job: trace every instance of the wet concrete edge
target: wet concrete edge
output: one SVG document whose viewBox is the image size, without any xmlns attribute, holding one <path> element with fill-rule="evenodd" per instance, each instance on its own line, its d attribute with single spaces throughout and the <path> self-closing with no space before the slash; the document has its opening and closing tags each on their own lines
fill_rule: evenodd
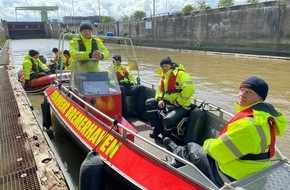
<svg viewBox="0 0 290 190">
<path fill-rule="evenodd" d="M 9 48 L 1 48 L 0 53 L 0 60 L 2 63 L 0 66 L 6 68 L 13 91 L 16 98 L 17 104 L 20 111 L 20 116 L 18 119 L 18 123 L 23 127 L 23 131 L 27 134 L 29 143 L 32 150 L 33 154 L 37 167 L 37 175 L 42 189 L 57 190 L 61 189 L 64 190 L 69 189 L 67 184 L 63 173 L 52 150 L 49 145 L 42 130 L 42 126 L 39 125 L 37 119 L 33 113 L 33 108 L 22 87 L 18 81 L 16 72 L 13 67 L 13 56 L 11 52 L 10 43 L 8 39 L 4 45 L 4 46 Z M 8 64 L 3 64 L 3 62 L 7 61 L 8 59 Z"/>
</svg>

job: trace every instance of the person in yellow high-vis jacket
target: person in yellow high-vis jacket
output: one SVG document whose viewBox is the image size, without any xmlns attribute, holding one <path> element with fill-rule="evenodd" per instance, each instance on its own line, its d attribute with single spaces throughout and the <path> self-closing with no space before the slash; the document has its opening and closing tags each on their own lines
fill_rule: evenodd
<svg viewBox="0 0 290 190">
<path fill-rule="evenodd" d="M 55 46 L 52 50 L 52 51 L 54 55 L 53 59 L 50 60 L 50 65 L 49 63 L 50 70 L 54 71 L 55 73 L 57 70 L 61 70 L 61 65 L 64 60 L 63 52 L 56 47 Z"/>
<path fill-rule="evenodd" d="M 203 147 L 193 142 L 189 143 L 185 146 L 178 146 L 169 138 L 165 138 L 163 142 L 166 148 L 176 154 L 190 161 L 196 166 L 219 187 L 223 186 L 225 182 L 229 182 L 238 180 L 263 169 L 270 165 L 270 159 L 275 153 L 275 135 L 281 136 L 284 134 L 287 123 L 286 117 L 275 109 L 271 104 L 264 102 L 268 93 L 268 85 L 263 79 L 253 76 L 243 81 L 240 86 L 240 90 L 236 107 L 238 112 L 220 132 L 218 137 L 205 140 Z"/>
<path fill-rule="evenodd" d="M 64 65 L 65 70 L 70 70 L 72 66 L 71 62 L 72 64 L 72 59 L 68 50 L 64 50 L 63 53 L 64 58 L 65 58 L 63 62 L 63 67 Z"/>
<path fill-rule="evenodd" d="M 173 63 L 170 57 L 164 57 L 160 62 L 160 66 L 162 70 L 162 73 L 158 88 L 156 89 L 155 98 L 148 99 L 145 104 L 146 108 L 147 116 L 152 128 L 154 128 L 152 134 L 151 132 L 150 137 L 155 139 L 159 138 L 159 135 L 162 134 L 162 138 L 169 135 L 173 129 L 175 129 L 182 118 L 189 114 L 191 106 L 192 100 L 192 96 L 194 92 L 194 86 L 191 77 L 186 73 L 183 65 L 181 64 Z"/>
<path fill-rule="evenodd" d="M 79 27 L 80 33 L 79 37 L 74 37 L 70 42 L 70 53 L 71 59 L 73 63 L 78 65 L 72 65 L 77 67 L 78 71 L 83 73 L 88 72 L 98 72 L 99 70 L 99 61 L 102 60 L 108 59 L 110 57 L 110 53 L 99 38 L 95 37 L 92 37 L 92 34 L 93 28 L 90 22 L 86 21 L 81 23 Z"/>
<path fill-rule="evenodd" d="M 31 49 L 28 53 L 29 54 L 25 55 L 24 60 L 22 64 L 22 66 L 25 82 L 24 88 L 25 88 L 29 87 L 28 82 L 33 79 L 48 75 L 50 72 L 48 68 L 44 62 L 43 64 L 39 58 L 39 52 Z"/>
<path fill-rule="evenodd" d="M 109 68 L 114 69 L 118 82 L 119 83 L 122 95 L 122 111 L 123 117 L 128 118 L 129 116 L 128 106 L 126 100 L 126 96 L 133 96 L 134 98 L 134 112 L 135 110 L 138 117 L 138 118 L 144 121 L 146 121 L 147 120 L 146 115 L 145 105 L 146 97 L 146 91 L 145 86 L 136 83 L 134 77 L 128 69 L 123 65 L 122 64 L 122 60 L 121 55 L 117 54 L 113 56 L 113 64 Z"/>
</svg>

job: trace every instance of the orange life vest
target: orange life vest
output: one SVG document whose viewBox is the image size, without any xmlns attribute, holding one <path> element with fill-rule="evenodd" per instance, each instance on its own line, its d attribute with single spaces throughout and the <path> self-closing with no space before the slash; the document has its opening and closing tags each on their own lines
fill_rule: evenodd
<svg viewBox="0 0 290 190">
<path fill-rule="evenodd" d="M 124 79 L 124 78 L 128 78 L 129 77 L 129 73 L 127 69 L 124 67 L 122 67 L 122 70 L 124 75 L 122 75 L 122 72 L 121 74 L 118 70 L 116 74 L 117 76 L 118 81 L 120 81 Z"/>
<path fill-rule="evenodd" d="M 68 67 L 69 66 L 69 62 L 70 56 L 66 57 L 66 59 L 64 63 L 63 63 L 65 67 Z"/>
</svg>

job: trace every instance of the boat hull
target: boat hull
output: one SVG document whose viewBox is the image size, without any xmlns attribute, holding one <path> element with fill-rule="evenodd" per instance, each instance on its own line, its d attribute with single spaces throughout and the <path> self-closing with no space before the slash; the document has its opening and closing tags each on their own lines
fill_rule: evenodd
<svg viewBox="0 0 290 190">
<path fill-rule="evenodd" d="M 29 88 L 27 88 L 24 90 L 28 93 L 38 93 L 42 92 L 48 87 L 52 84 L 54 84 L 56 80 L 61 80 L 63 84 L 64 83 L 68 83 L 70 78 L 71 74 L 70 72 L 65 72 L 60 75 L 61 74 L 52 74 L 38 78 L 30 80 L 28 83 Z M 23 87 L 25 85 L 25 81 L 24 76 L 22 69 L 21 68 L 18 72 L 18 78 L 19 80 Z"/>
<path fill-rule="evenodd" d="M 112 125 L 104 125 L 103 119 L 97 118 L 93 115 L 85 112 L 84 110 L 61 91 L 54 86 L 51 86 L 44 91 L 51 106 L 53 111 L 65 128 L 77 143 L 87 152 L 94 149 L 99 153 L 106 166 L 117 175 L 134 186 L 140 189 L 176 189 L 176 187 L 183 189 L 204 189 L 180 174 L 177 170 L 173 173 L 171 166 L 165 164 L 160 160 L 155 159 L 137 147 L 133 145 L 135 139 L 130 138 L 130 133 L 134 133 L 137 131 L 123 118 L 118 122 L 128 127 L 128 131 L 119 131 Z"/>
</svg>

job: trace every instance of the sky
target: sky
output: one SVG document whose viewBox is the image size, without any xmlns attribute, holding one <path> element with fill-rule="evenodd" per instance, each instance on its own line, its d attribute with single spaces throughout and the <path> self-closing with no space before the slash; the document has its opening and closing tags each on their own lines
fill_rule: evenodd
<svg viewBox="0 0 290 190">
<path fill-rule="evenodd" d="M 123 16 L 127 15 L 129 16 L 133 14 L 136 10 L 141 10 L 146 12 L 146 16 L 149 17 L 152 15 L 153 6 L 153 2 L 155 2 L 155 15 L 162 14 L 178 12 L 186 5 L 189 4 L 196 6 L 197 4 L 197 0 L 112 0 L 96 0 L 92 1 L 84 0 L 33 0 L 0 0 L 0 19 L 8 21 L 41 21 L 40 11 L 28 10 L 19 10 L 15 11 L 15 7 L 40 6 L 58 6 L 60 10 L 56 11 L 48 11 L 48 19 L 50 20 L 57 19 L 58 21 L 62 21 L 62 17 L 67 16 L 91 16 L 95 15 L 110 16 L 114 17 L 116 20 L 120 20 Z M 209 4 L 212 9 L 217 7 L 218 0 L 204 0 Z M 242 1 L 240 0 L 236 0 L 233 2 Z"/>
</svg>

